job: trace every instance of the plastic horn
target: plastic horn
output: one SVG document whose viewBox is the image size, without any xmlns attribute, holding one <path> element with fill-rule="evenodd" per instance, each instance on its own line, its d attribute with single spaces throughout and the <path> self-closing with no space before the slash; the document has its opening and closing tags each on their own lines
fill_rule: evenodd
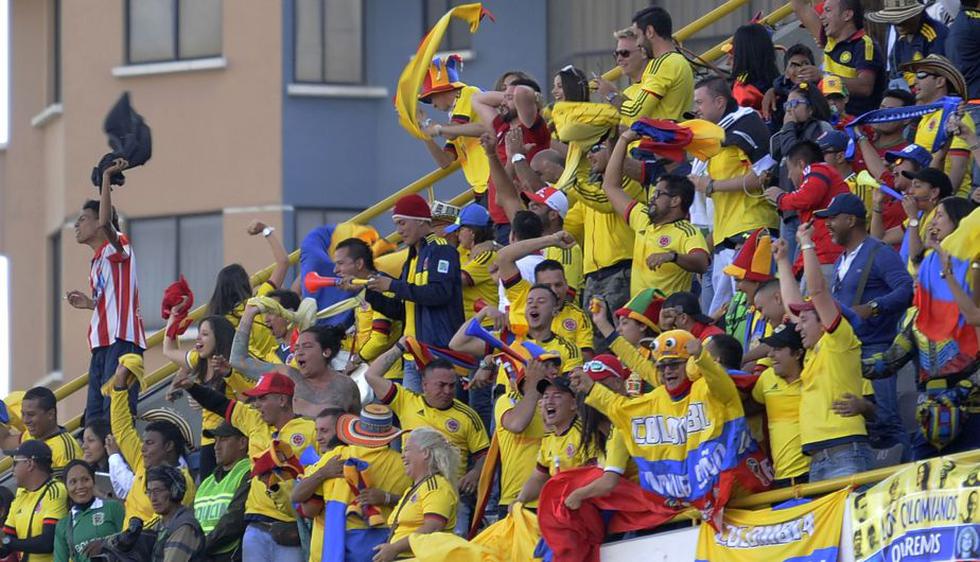
<svg viewBox="0 0 980 562">
<path fill-rule="evenodd" d="M 888 186 L 884 184 L 879 184 L 879 188 L 884 194 L 888 195 L 897 200 L 903 199 L 903 195 L 897 191 Z"/>
<path fill-rule="evenodd" d="M 309 272 L 304 279 L 304 284 L 307 291 L 313 293 L 323 288 L 330 287 L 337 287 L 342 279 L 338 277 L 325 277 L 320 275 L 315 272 Z M 351 284 L 355 286 L 363 286 L 369 282 L 365 279 L 352 279 Z"/>
<path fill-rule="evenodd" d="M 497 349 L 522 364 L 526 363 L 526 358 L 482 327 L 476 319 L 472 319 L 468 325 L 465 334 L 468 336 L 477 338 L 485 342 L 493 348 Z"/>
<path fill-rule="evenodd" d="M 537 359 L 543 355 L 547 353 L 547 350 L 536 344 L 530 341 L 524 341 L 521 345 L 525 348 L 533 359 Z"/>
</svg>

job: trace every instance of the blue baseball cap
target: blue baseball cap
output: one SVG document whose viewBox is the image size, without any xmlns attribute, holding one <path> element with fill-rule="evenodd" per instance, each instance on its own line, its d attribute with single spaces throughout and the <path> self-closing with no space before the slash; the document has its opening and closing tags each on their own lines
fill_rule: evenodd
<svg viewBox="0 0 980 562">
<path fill-rule="evenodd" d="M 477 203 L 471 203 L 462 209 L 456 223 L 450 225 L 444 228 L 444 232 L 448 234 L 457 231 L 461 226 L 474 227 L 485 227 L 489 225 L 491 218 L 489 212 L 482 206 Z"/>
<path fill-rule="evenodd" d="M 848 143 L 848 137 L 845 133 L 834 130 L 823 132 L 823 134 L 816 141 L 822 152 L 840 152 L 846 150 Z"/>
<path fill-rule="evenodd" d="M 859 197 L 852 193 L 843 193 L 834 197 L 829 205 L 826 209 L 815 211 L 814 216 L 822 218 L 834 217 L 843 214 L 847 214 L 865 218 L 867 212 L 864 203 Z"/>
<path fill-rule="evenodd" d="M 884 157 L 887 162 L 892 163 L 904 159 L 911 160 L 919 165 L 920 168 L 924 168 L 929 167 L 932 161 L 932 154 L 925 148 L 916 144 L 910 144 L 900 150 L 891 150 L 886 152 Z"/>
</svg>

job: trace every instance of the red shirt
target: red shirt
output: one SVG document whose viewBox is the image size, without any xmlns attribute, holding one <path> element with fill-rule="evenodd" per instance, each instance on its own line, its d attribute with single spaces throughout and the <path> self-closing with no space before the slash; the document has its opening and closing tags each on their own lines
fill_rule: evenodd
<svg viewBox="0 0 980 562">
<path fill-rule="evenodd" d="M 539 151 L 550 148 L 551 137 L 550 132 L 543 118 L 539 114 L 535 122 L 530 128 L 526 127 L 517 120 L 514 121 L 519 124 L 523 132 L 524 145 L 530 144 L 534 145 L 527 152 L 526 156 L 529 162 Z M 511 124 L 505 121 L 498 115 L 493 122 L 493 126 L 496 133 L 497 143 L 496 147 L 498 159 L 505 167 L 508 163 L 504 138 L 506 133 L 510 130 Z M 496 189 L 492 177 L 488 183 L 488 209 L 494 224 L 505 224 L 509 222 L 503 208 L 496 204 Z"/>
<path fill-rule="evenodd" d="M 699 322 L 695 322 L 690 331 L 692 335 L 698 338 L 702 343 L 707 339 L 713 336 L 726 333 L 721 329 L 714 325 L 706 324 Z"/>
<path fill-rule="evenodd" d="M 823 219 L 815 217 L 814 212 L 828 207 L 834 196 L 850 191 L 845 181 L 834 167 L 827 163 L 817 162 L 804 169 L 802 183 L 795 191 L 779 196 L 777 207 L 782 211 L 795 211 L 799 213 L 801 223 L 813 220 L 814 227 L 813 240 L 821 264 L 833 264 L 843 251 L 842 247 L 834 243 Z M 802 252 L 794 265 L 794 271 L 798 274 L 802 269 Z"/>
</svg>

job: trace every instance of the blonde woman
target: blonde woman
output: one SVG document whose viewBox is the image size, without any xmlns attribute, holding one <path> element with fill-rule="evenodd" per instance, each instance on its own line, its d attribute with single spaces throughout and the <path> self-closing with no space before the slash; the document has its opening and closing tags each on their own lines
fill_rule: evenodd
<svg viewBox="0 0 980 562">
<path fill-rule="evenodd" d="M 455 527 L 458 496 L 456 489 L 456 481 L 458 474 L 459 456 L 457 451 L 439 431 L 428 428 L 419 428 L 412 431 L 403 449 L 402 457 L 406 472 L 414 483 L 403 495 L 389 519 L 388 523 L 391 529 L 391 535 L 388 542 L 377 547 L 373 562 L 388 562 L 397 558 L 406 558 L 412 555 L 409 537 L 412 533 L 425 534 L 444 531 L 452 532 Z"/>
</svg>

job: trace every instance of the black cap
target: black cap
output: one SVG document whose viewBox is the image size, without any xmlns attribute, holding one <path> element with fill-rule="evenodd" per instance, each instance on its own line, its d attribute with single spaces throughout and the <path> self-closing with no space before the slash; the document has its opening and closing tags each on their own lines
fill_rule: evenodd
<svg viewBox="0 0 980 562">
<path fill-rule="evenodd" d="M 11 457 L 20 457 L 30 459 L 46 460 L 50 463 L 52 459 L 52 452 L 49 446 L 42 441 L 38 440 L 29 440 L 20 444 L 16 449 L 10 450 L 4 450 L 3 453 Z"/>
<path fill-rule="evenodd" d="M 776 327 L 773 331 L 771 335 L 761 338 L 759 342 L 774 348 L 789 348 L 795 350 L 803 349 L 803 344 L 801 336 L 796 329 L 796 325 L 792 322 L 786 322 Z"/>
<path fill-rule="evenodd" d="M 570 381 L 569 376 L 561 375 L 551 378 L 547 378 L 540 380 L 537 384 L 537 391 L 543 394 L 549 386 L 554 386 L 571 394 L 575 394 L 570 385 Z"/>
<path fill-rule="evenodd" d="M 852 193 L 842 193 L 834 197 L 828 207 L 824 209 L 816 211 L 814 215 L 819 218 L 823 218 L 834 217 L 843 214 L 853 215 L 862 218 L 866 218 L 866 209 L 862 200 L 856 195 Z"/>
<path fill-rule="evenodd" d="M 714 319 L 708 316 L 703 313 L 698 298 L 692 293 L 683 291 L 671 294 L 665 300 L 661 308 L 680 308 L 682 312 L 693 318 L 697 322 L 704 324 L 714 324 Z"/>
<path fill-rule="evenodd" d="M 936 168 L 928 167 L 912 173 L 903 170 L 902 175 L 907 178 L 919 180 L 927 183 L 940 191 L 940 199 L 947 197 L 953 194 L 953 188 L 950 180 L 947 174 Z"/>
<path fill-rule="evenodd" d="M 212 429 L 205 429 L 202 431 L 202 435 L 207 438 L 212 439 L 219 437 L 245 437 L 245 435 L 238 429 L 224 420 L 220 425 Z"/>
</svg>

